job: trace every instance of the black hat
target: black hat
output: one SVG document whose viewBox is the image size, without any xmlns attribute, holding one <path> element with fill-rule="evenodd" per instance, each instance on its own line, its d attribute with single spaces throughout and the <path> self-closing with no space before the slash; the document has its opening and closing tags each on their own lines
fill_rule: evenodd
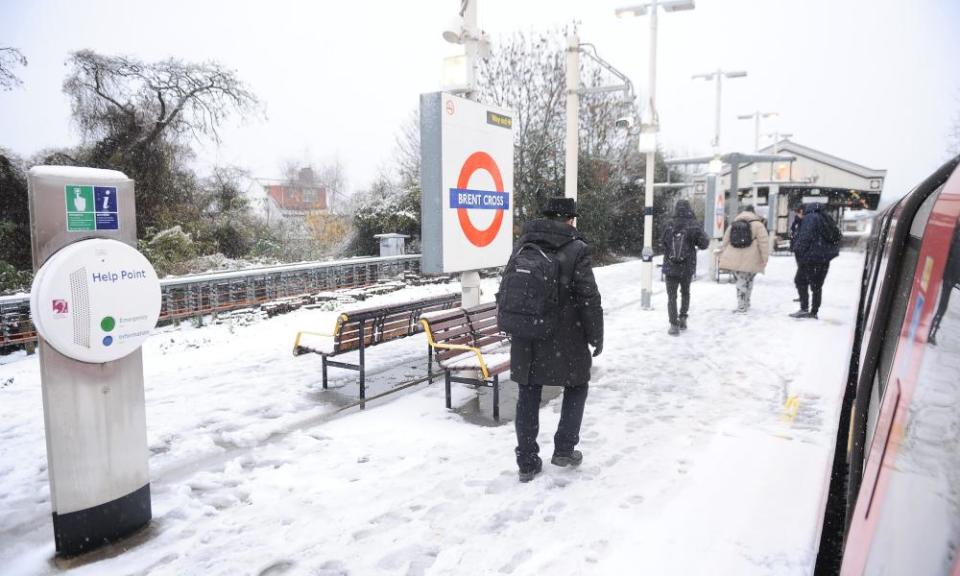
<svg viewBox="0 0 960 576">
<path fill-rule="evenodd" d="M 541 212 L 542 216 L 553 217 L 562 217 L 573 218 L 577 217 L 577 208 L 575 199 L 563 197 L 554 197 L 548 199 L 546 207 Z"/>
</svg>

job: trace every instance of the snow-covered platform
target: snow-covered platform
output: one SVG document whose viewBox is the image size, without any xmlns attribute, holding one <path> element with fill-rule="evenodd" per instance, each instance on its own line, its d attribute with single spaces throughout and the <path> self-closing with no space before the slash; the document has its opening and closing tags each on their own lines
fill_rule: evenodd
<svg viewBox="0 0 960 576">
<path fill-rule="evenodd" d="M 668 337 L 664 294 L 659 283 L 652 312 L 640 311 L 638 261 L 596 269 L 606 312 L 606 349 L 596 363 L 582 431 L 583 465 L 578 469 L 546 468 L 530 485 L 516 482 L 513 426 L 477 426 L 444 408 L 442 383 L 412 389 L 360 411 L 333 414 L 355 398 L 355 374 L 331 373 L 333 391 L 321 391 L 318 359 L 290 355 L 295 331 L 332 326 L 336 311 L 304 310 L 251 324 L 167 329 L 150 338 L 144 351 L 154 522 L 140 537 L 69 565 L 54 562 L 38 364 L 35 357 L 0 357 L 0 566 L 9 574 L 94 574 L 809 574 L 813 571 L 820 510 L 829 466 L 863 256 L 845 252 L 831 268 L 819 321 L 794 321 L 793 258 L 775 258 L 755 286 L 753 310 L 747 316 L 735 315 L 734 286 L 702 280 L 694 283 L 689 330 L 680 337 Z M 367 356 L 370 380 L 382 388 L 424 375 L 426 344 L 419 336 L 371 349 Z M 557 398 L 542 411 L 540 442 L 548 456 L 559 412 Z M 385 299 L 413 298 L 456 287 L 419 287 L 379 297 Z M 462 388 L 457 395 L 463 403 L 473 394 Z"/>
</svg>

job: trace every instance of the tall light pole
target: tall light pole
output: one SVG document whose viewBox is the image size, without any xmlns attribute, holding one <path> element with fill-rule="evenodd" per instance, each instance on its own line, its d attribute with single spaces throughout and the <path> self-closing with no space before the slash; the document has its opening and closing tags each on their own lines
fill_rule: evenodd
<svg viewBox="0 0 960 576">
<path fill-rule="evenodd" d="M 572 32 L 567 38 L 568 42 L 566 50 L 566 91 L 567 95 L 566 114 L 565 155 L 565 197 L 577 199 L 579 129 L 579 78 L 580 56 L 580 41 L 576 32 Z"/>
<path fill-rule="evenodd" d="M 578 116 L 580 95 L 585 95 L 623 91 L 623 103 L 632 103 L 635 98 L 632 83 L 623 73 L 598 55 L 595 45 L 588 43 L 580 43 L 579 36 L 574 32 L 567 37 L 566 62 L 566 92 L 567 98 L 566 111 L 565 158 L 565 197 L 577 200 L 579 128 Z M 586 56 L 596 64 L 620 80 L 623 83 L 598 86 L 580 87 L 580 53 Z M 617 126 L 621 126 L 620 122 L 626 119 L 622 118 L 617 120 Z"/>
<path fill-rule="evenodd" d="M 779 143 L 781 138 L 788 139 L 794 135 L 791 133 L 780 133 L 777 129 L 774 132 L 766 134 L 766 136 L 772 138 L 773 154 L 779 154 Z M 773 170 L 774 162 L 770 162 L 770 181 L 774 180 L 774 175 Z"/>
<path fill-rule="evenodd" d="M 755 141 L 754 151 L 759 153 L 760 147 L 760 122 L 761 118 L 768 118 L 778 116 L 778 112 L 761 112 L 758 110 L 750 114 L 742 115 L 738 115 L 737 118 L 743 120 L 747 120 L 754 119 Z"/>
<path fill-rule="evenodd" d="M 648 86 L 649 100 L 641 130 L 641 152 L 646 152 L 646 166 L 644 188 L 644 244 L 642 253 L 641 284 L 641 307 L 646 310 L 651 310 L 653 267 L 653 196 L 655 173 L 656 135 L 659 129 L 659 120 L 655 102 L 656 96 L 656 57 L 658 8 L 662 8 L 667 12 L 690 10 L 696 6 L 694 0 L 650 0 L 634 5 L 621 7 L 615 10 L 615 14 L 620 17 L 628 16 L 643 16 L 650 12 L 649 63 L 648 67 L 649 75 Z"/>
<path fill-rule="evenodd" d="M 760 122 L 761 118 L 768 118 L 777 116 L 778 112 L 762 112 L 758 110 L 750 114 L 742 115 L 738 115 L 737 118 L 743 120 L 748 120 L 753 119 L 754 123 L 755 141 L 754 152 L 759 153 L 760 149 Z M 757 164 L 754 161 L 752 170 L 754 183 L 752 189 L 752 201 L 755 208 L 758 202 L 758 188 L 756 182 L 758 170 Z"/>
<path fill-rule="evenodd" d="M 715 153 L 719 153 L 721 125 L 722 78 L 739 78 L 748 76 L 746 71 L 725 71 L 719 68 L 715 71 L 701 74 L 692 75 L 692 79 L 704 79 L 708 81 L 715 80 L 715 88 L 716 92 L 715 103 L 715 130 L 712 144 Z"/>
</svg>

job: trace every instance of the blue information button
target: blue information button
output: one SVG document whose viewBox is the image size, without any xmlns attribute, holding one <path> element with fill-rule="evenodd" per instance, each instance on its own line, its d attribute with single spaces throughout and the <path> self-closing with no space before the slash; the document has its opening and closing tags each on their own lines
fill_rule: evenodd
<svg viewBox="0 0 960 576">
<path fill-rule="evenodd" d="M 96 186 L 94 189 L 94 198 L 95 202 L 94 211 L 99 212 L 118 212 L 118 208 L 117 191 L 116 187 L 106 187 Z"/>
</svg>

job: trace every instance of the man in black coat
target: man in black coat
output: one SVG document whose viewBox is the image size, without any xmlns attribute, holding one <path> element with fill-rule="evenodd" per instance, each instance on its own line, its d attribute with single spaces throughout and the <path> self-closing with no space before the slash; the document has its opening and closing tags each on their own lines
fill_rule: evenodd
<svg viewBox="0 0 960 576">
<path fill-rule="evenodd" d="M 518 383 L 519 391 L 515 424 L 518 444 L 516 451 L 520 482 L 528 482 L 543 469 L 537 442 L 542 385 L 564 386 L 560 423 L 554 437 L 554 451 L 551 462 L 557 466 L 579 465 L 583 454 L 576 449 L 587 395 L 592 359 L 588 344 L 594 347 L 593 356 L 599 356 L 603 347 L 603 314 L 600 295 L 592 271 L 591 250 L 572 224 L 577 214 L 575 199 L 551 198 L 542 214 L 546 217 L 524 223 L 518 246 L 530 243 L 537 245 L 548 255 L 556 254 L 560 262 L 560 313 L 558 326 L 548 340 L 527 340 L 513 337 L 511 348 L 511 379 Z"/>
<path fill-rule="evenodd" d="M 675 206 L 673 219 L 665 225 L 661 235 L 661 248 L 664 254 L 663 268 L 668 298 L 668 313 L 670 325 L 669 335 L 678 335 L 680 330 L 686 330 L 690 298 L 690 283 L 696 271 L 697 262 L 696 253 L 697 249 L 706 249 L 709 245 L 709 239 L 704 230 L 702 223 L 697 220 L 688 200 L 678 200 Z M 682 234 L 682 246 L 674 247 L 674 239 L 676 234 Z M 681 298 L 681 306 L 678 314 L 677 305 L 677 292 L 679 287 Z"/>
<path fill-rule="evenodd" d="M 823 213 L 821 203 L 812 203 L 804 206 L 804 215 L 793 241 L 793 249 L 798 265 L 795 281 L 800 300 L 800 310 L 791 314 L 790 317 L 817 319 L 822 299 L 822 288 L 829 269 L 830 261 L 839 255 L 839 247 L 842 236 L 837 226 L 829 215 Z"/>
</svg>

